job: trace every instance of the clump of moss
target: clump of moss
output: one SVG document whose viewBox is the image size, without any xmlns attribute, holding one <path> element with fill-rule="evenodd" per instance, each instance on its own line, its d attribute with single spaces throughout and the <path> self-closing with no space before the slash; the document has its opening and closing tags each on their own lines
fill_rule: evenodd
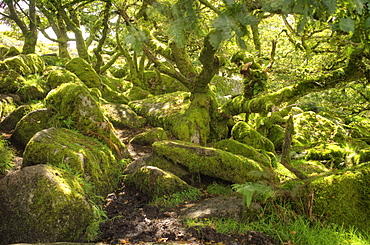
<svg viewBox="0 0 370 245">
<path fill-rule="evenodd" d="M 257 149 L 262 149 L 270 152 L 274 152 L 275 150 L 274 144 L 268 139 L 262 135 L 254 129 L 247 123 L 242 121 L 238 122 L 238 124 L 237 122 L 233 128 L 231 133 L 234 139 L 241 142 L 251 146 Z"/>
<path fill-rule="evenodd" d="M 152 198 L 159 197 L 167 196 L 181 191 L 195 189 L 173 174 L 162 170 L 156 167 L 150 166 L 144 166 L 134 173 L 127 176 L 125 183 L 129 185 L 133 185 L 144 194 L 145 194 Z"/>
<path fill-rule="evenodd" d="M 222 140 L 216 143 L 214 147 L 218 149 L 221 149 L 225 151 L 232 152 L 230 153 L 241 155 L 245 157 L 253 160 L 257 162 L 261 163 L 265 166 L 271 168 L 272 166 L 276 167 L 276 164 L 275 157 L 272 153 L 272 155 L 267 152 L 263 150 L 259 149 L 258 150 L 253 147 L 232 139 L 228 139 L 226 140 Z"/>
<path fill-rule="evenodd" d="M 87 87 L 92 88 L 102 88 L 102 82 L 100 77 L 99 76 L 88 62 L 81 58 L 74 58 L 68 62 L 65 67 L 68 70 L 76 75 Z"/>
<path fill-rule="evenodd" d="M 309 149 L 305 158 L 307 160 L 319 160 L 325 163 L 326 167 L 333 168 L 343 167 L 344 165 L 344 159 L 346 155 L 346 150 L 339 145 L 337 144 L 324 144 L 317 146 L 314 148 Z M 342 166 L 339 165 L 342 164 Z"/>
<path fill-rule="evenodd" d="M 158 155 L 166 158 L 177 164 L 187 167 L 191 173 L 200 173 L 204 175 L 236 183 L 243 183 L 247 181 L 257 181 L 266 178 L 270 178 L 268 170 L 258 163 L 250 159 L 221 150 L 213 148 L 199 146 L 199 145 L 187 142 L 177 141 L 158 141 L 153 144 L 153 151 Z"/>
</svg>

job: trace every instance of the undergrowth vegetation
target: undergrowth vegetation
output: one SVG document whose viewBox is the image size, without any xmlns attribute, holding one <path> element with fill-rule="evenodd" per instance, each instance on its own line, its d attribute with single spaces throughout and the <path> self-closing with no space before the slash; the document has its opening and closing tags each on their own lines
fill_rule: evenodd
<svg viewBox="0 0 370 245">
<path fill-rule="evenodd" d="M 3 137 L 0 137 L 0 174 L 5 174 L 6 172 L 6 170 L 10 170 L 13 166 L 13 160 L 15 153 L 14 149 L 9 146 Z"/>
</svg>

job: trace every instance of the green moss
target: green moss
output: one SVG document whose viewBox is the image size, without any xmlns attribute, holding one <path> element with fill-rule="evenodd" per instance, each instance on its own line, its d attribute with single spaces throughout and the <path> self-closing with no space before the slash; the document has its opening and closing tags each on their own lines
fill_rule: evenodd
<svg viewBox="0 0 370 245">
<path fill-rule="evenodd" d="M 167 130 L 171 128 L 172 124 L 172 120 L 179 115 L 183 114 L 189 107 L 190 101 L 190 93 L 186 92 L 177 92 L 173 93 L 151 97 L 146 99 L 135 101 L 130 101 L 129 105 L 137 114 L 146 118 L 151 125 L 161 127 Z"/>
<path fill-rule="evenodd" d="M 263 136 L 255 130 L 248 124 L 245 122 L 241 121 L 237 123 L 234 126 L 231 133 L 234 139 L 243 143 L 251 146 L 257 149 L 262 149 L 270 152 L 274 152 L 275 150 L 274 145 L 270 140 Z"/>
<path fill-rule="evenodd" d="M 63 69 L 57 69 L 59 70 L 54 70 L 50 72 L 46 80 L 46 84 L 49 89 L 54 89 L 58 87 L 60 85 L 64 83 L 78 83 L 82 81 L 73 73 L 67 70 Z"/>
<path fill-rule="evenodd" d="M 27 105 L 22 105 L 15 109 L 0 122 L 0 130 L 4 132 L 9 132 L 15 128 L 17 123 L 19 122 L 21 118 L 31 111 L 31 106 Z M 0 113 L 1 116 L 5 114 L 6 113 Z M 1 105 L 3 101 L 1 99 L 0 104 Z M 0 107 L 1 108 L 4 106 L 1 106 Z M 4 111 L 4 110 L 5 109 L 1 110 Z"/>
<path fill-rule="evenodd" d="M 216 143 L 214 147 L 231 153 L 243 156 L 249 159 L 251 159 L 264 165 L 265 167 L 272 168 L 272 166 L 276 167 L 276 163 L 275 159 L 272 159 L 271 157 L 266 151 L 262 150 L 258 150 L 251 146 L 247 145 L 235 140 L 229 139 L 225 139 L 227 140 L 222 140 Z"/>
<path fill-rule="evenodd" d="M 126 127 L 131 128 L 140 128 L 145 126 L 146 122 L 147 122 L 145 118 L 139 116 L 128 106 L 124 104 L 104 104 L 106 105 L 102 105 L 103 111 L 106 116 L 112 123 L 116 128 L 122 128 Z"/>
<path fill-rule="evenodd" d="M 131 143 L 142 145 L 147 145 L 149 146 L 153 144 L 154 142 L 168 139 L 167 134 L 163 129 L 158 127 L 159 128 L 155 128 L 142 133 L 135 136 L 130 140 L 130 144 Z"/>
<path fill-rule="evenodd" d="M 76 75 L 87 87 L 92 88 L 102 88 L 102 84 L 101 80 L 99 76 L 92 67 L 89 63 L 82 58 L 74 58 L 68 62 L 65 67 L 68 70 Z"/>
<path fill-rule="evenodd" d="M 71 83 L 65 83 L 49 93 L 45 100 L 45 104 L 52 110 L 56 111 L 56 116 L 54 120 L 64 121 L 68 119 L 70 122 L 70 127 L 75 129 L 85 135 L 88 135 L 97 138 L 101 141 L 106 144 L 121 158 L 128 157 L 127 147 L 119 140 L 112 125 L 104 115 L 100 107 L 100 105 L 91 95 L 85 86 Z"/>
<path fill-rule="evenodd" d="M 195 189 L 195 188 L 190 186 L 185 182 L 173 174 L 162 170 L 158 168 L 150 166 L 140 168 L 138 171 L 126 177 L 125 183 L 129 185 L 134 185 L 141 192 L 151 197 L 152 198 L 171 195 L 172 194 L 186 190 Z"/>
<path fill-rule="evenodd" d="M 368 231 L 370 226 L 368 221 L 370 217 L 368 210 L 369 205 L 370 185 L 370 171 L 368 165 L 364 165 L 358 168 L 348 171 L 340 172 L 324 177 L 316 177 L 309 186 L 308 190 L 314 192 L 314 201 L 313 212 L 319 216 L 324 215 L 330 223 L 331 222 L 347 226 L 345 227 L 354 226 L 361 230 Z"/>
<path fill-rule="evenodd" d="M 21 54 L 19 56 L 29 68 L 32 75 L 33 74 L 41 74 L 44 72 L 45 68 L 45 63 L 43 59 L 39 56 L 35 54 L 26 54 L 28 55 Z"/>
<path fill-rule="evenodd" d="M 63 169 L 71 170 L 77 176 L 82 176 L 86 181 L 94 186 L 90 193 L 101 196 L 105 196 L 113 190 L 117 185 L 122 168 L 108 147 L 97 140 L 93 138 L 84 136 L 76 131 L 60 128 L 50 128 L 39 132 L 32 138 L 25 149 L 23 156 L 23 166 L 27 166 L 45 163 L 56 166 Z"/>
<path fill-rule="evenodd" d="M 4 71 L 1 71 L 0 74 L 0 92 L 5 93 L 16 93 L 21 87 L 24 82 L 25 84 L 25 80 L 24 77 L 14 70 L 8 70 Z"/>
<path fill-rule="evenodd" d="M 339 143 L 343 142 L 346 137 L 343 127 L 334 123 L 334 122 L 322 116 L 318 115 L 315 112 L 309 111 L 294 116 L 294 124 L 295 134 L 293 137 L 293 143 L 296 145 L 316 145 L 322 143 L 328 143 L 333 141 Z"/>
<path fill-rule="evenodd" d="M 39 100 L 44 98 L 46 94 L 45 85 L 45 81 L 36 77 L 31 76 L 26 78 L 21 87 L 17 92 L 21 98 L 21 100 L 27 102 L 33 100 Z"/>
<path fill-rule="evenodd" d="M 162 141 L 153 143 L 153 151 L 157 154 L 166 158 L 177 164 L 183 165 L 188 168 L 191 173 L 198 173 L 236 183 L 243 183 L 247 181 L 255 181 L 265 177 L 263 174 L 265 170 L 260 164 L 250 159 L 224 151 L 212 148 L 204 147 L 200 147 L 199 145 L 186 142 Z"/>
<path fill-rule="evenodd" d="M 345 160 L 344 159 L 346 155 L 346 150 L 344 149 L 340 146 L 336 144 L 325 144 L 314 147 L 308 150 L 305 159 L 308 160 L 320 160 L 325 162 L 326 167 L 332 168 L 332 167 L 336 168 L 341 167 L 340 164 L 343 164 Z"/>
<path fill-rule="evenodd" d="M 15 57 L 8 58 L 4 60 L 4 62 L 8 68 L 15 71 L 24 76 L 32 73 L 31 69 L 27 66 L 23 59 L 19 56 L 15 56 Z"/>
<path fill-rule="evenodd" d="M 54 112 L 46 109 L 39 109 L 29 113 L 25 116 L 18 122 L 14 131 L 10 139 L 13 143 L 22 148 L 23 148 L 27 145 L 28 141 L 32 138 L 34 134 L 41 130 L 48 128 L 52 126 L 51 118 L 54 116 Z"/>
<path fill-rule="evenodd" d="M 171 93 L 179 91 L 189 91 L 184 85 L 175 79 L 165 74 L 158 74 L 157 72 L 153 71 L 148 71 L 144 73 L 144 80 L 147 81 L 148 88 L 146 89 L 152 93 L 152 94 L 157 95 L 168 93 Z"/>
<path fill-rule="evenodd" d="M 291 165 L 304 173 L 308 175 L 313 175 L 329 171 L 327 167 L 322 163 L 319 161 L 315 161 L 309 160 L 309 161 L 301 159 L 300 160 L 296 160 L 292 161 Z"/>
<path fill-rule="evenodd" d="M 56 167 L 44 165 L 35 165 L 37 166 L 28 167 L 21 170 L 12 175 L 9 175 L 0 181 L 0 195 L 2 201 L 0 205 L 0 213 L 1 217 L 5 217 L 0 222 L 0 236 L 5 243 L 13 243 L 22 242 L 37 243 L 69 241 L 84 239 L 90 235 L 85 233 L 91 225 L 98 219 L 94 210 L 84 195 L 84 191 L 80 184 L 73 175 Z"/>
<path fill-rule="evenodd" d="M 123 93 L 130 101 L 141 100 L 142 100 L 150 96 L 151 95 L 150 92 L 137 86 L 133 86 Z"/>
</svg>

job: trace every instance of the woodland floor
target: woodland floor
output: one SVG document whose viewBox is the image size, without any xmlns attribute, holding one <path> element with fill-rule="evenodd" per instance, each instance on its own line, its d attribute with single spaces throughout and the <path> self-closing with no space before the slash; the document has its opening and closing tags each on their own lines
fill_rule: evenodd
<svg viewBox="0 0 370 245">
<path fill-rule="evenodd" d="M 170 209 L 154 206 L 149 204 L 150 200 L 131 187 L 126 187 L 122 182 L 115 192 L 107 196 L 105 208 L 109 220 L 101 225 L 101 242 L 109 244 L 175 244 L 208 244 L 245 245 L 249 244 L 260 245 L 266 245 L 279 244 L 270 237 L 264 235 L 258 232 L 251 231 L 246 234 L 222 234 L 210 227 L 197 227 L 188 229 L 184 227 L 178 217 L 178 213 L 182 206 Z M 134 159 L 151 152 L 151 147 L 145 147 L 137 145 L 128 144 L 129 139 L 134 135 L 143 131 L 142 130 L 119 130 L 121 140 L 128 145 L 131 154 Z M 209 198 L 206 195 L 202 198 Z"/>
<path fill-rule="evenodd" d="M 126 187 L 124 183 L 120 183 L 116 190 L 107 196 L 104 208 L 108 217 L 108 221 L 101 224 L 100 229 L 101 234 L 98 243 L 109 244 L 142 244 L 146 245 L 161 244 L 190 244 L 194 245 L 203 244 L 234 245 L 271 245 L 280 244 L 270 237 L 255 231 L 250 231 L 246 234 L 225 234 L 219 233 L 211 227 L 200 227 L 186 228 L 178 218 L 178 214 L 182 206 L 170 209 L 150 205 L 150 199 L 131 187 Z M 152 151 L 151 147 L 128 144 L 131 138 L 147 129 L 127 130 L 118 130 L 121 139 L 128 147 L 132 158 L 136 159 Z M 20 170 L 22 163 L 22 153 L 18 152 L 14 162 L 14 170 Z M 203 200 L 210 196 L 202 196 Z M 11 135 L 4 135 L 6 139 Z M 183 205 L 190 205 L 188 203 Z"/>
</svg>

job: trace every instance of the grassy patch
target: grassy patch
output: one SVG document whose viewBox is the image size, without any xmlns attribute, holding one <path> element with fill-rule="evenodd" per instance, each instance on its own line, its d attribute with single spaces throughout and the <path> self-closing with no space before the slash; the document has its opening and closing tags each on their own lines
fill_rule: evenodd
<svg viewBox="0 0 370 245">
<path fill-rule="evenodd" d="M 158 197 L 153 200 L 151 204 L 163 207 L 169 207 L 167 208 L 175 207 L 190 201 L 194 201 L 200 199 L 201 195 L 201 191 L 198 189 L 193 188 L 195 189 L 183 190 L 185 191 L 175 193 L 171 195 L 165 195 L 161 197 Z"/>
</svg>

